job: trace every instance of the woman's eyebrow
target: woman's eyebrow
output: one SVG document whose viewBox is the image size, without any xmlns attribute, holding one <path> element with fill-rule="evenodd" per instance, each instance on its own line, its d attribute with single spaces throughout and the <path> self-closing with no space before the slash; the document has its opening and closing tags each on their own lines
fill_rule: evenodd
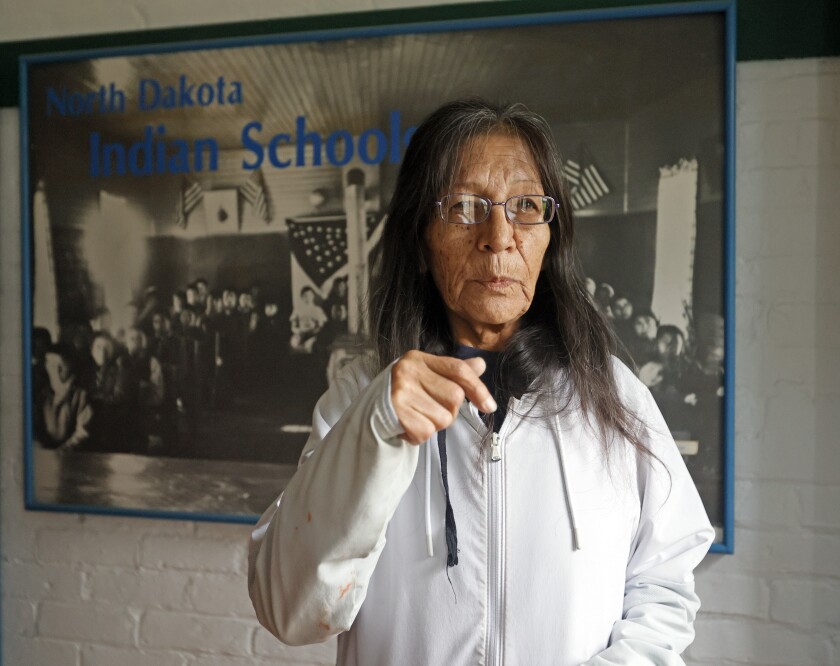
<svg viewBox="0 0 840 666">
<path fill-rule="evenodd" d="M 452 191 L 456 190 L 453 188 L 459 187 L 480 189 L 483 185 L 477 182 L 457 181 L 452 184 Z M 522 178 L 510 182 L 509 184 L 512 185 L 520 184 L 524 183 L 541 186 L 541 182 L 530 178 Z"/>
</svg>

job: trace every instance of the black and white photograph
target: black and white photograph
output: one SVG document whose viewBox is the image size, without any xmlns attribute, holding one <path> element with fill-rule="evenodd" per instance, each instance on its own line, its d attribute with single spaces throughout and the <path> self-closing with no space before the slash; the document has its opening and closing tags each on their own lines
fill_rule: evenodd
<svg viewBox="0 0 840 666">
<path fill-rule="evenodd" d="M 344 364 L 369 350 L 366 288 L 399 165 L 414 128 L 442 102 L 469 96 L 523 104 L 549 121 L 576 214 L 575 238 L 591 299 L 615 327 L 619 356 L 651 391 L 672 432 L 722 542 L 725 522 L 726 411 L 732 409 L 727 387 L 727 299 L 732 297 L 725 268 L 727 228 L 727 52 L 723 13 L 688 14 L 570 22 L 560 14 L 513 21 L 318 35 L 249 44 L 197 44 L 175 49 L 30 58 L 24 67 L 26 208 L 28 397 L 28 507 L 251 521 L 277 496 L 293 473 L 310 430 L 314 404 Z"/>
</svg>

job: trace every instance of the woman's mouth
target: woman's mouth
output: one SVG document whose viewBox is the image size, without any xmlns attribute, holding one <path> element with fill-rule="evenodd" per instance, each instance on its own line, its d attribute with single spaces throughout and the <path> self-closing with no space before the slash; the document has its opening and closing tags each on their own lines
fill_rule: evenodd
<svg viewBox="0 0 840 666">
<path fill-rule="evenodd" d="M 479 283 L 487 289 L 493 291 L 505 291 L 515 284 L 516 281 L 510 278 L 500 276 L 484 280 L 479 280 Z"/>
</svg>

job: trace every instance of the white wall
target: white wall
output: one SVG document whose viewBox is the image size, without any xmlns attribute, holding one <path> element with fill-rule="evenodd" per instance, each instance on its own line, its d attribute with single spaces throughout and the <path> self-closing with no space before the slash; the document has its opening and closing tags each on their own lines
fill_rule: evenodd
<svg viewBox="0 0 840 666">
<path fill-rule="evenodd" d="M 707 557 L 696 577 L 705 608 L 690 655 L 696 664 L 744 663 L 773 665 L 840 664 L 840 58 L 741 63 L 737 68 L 736 271 L 736 555 Z"/>
<path fill-rule="evenodd" d="M 795 665 L 840 663 L 840 391 L 840 81 L 840 59 L 744 63 L 738 65 L 737 157 L 736 556 L 708 556 L 697 575 L 704 606 L 688 661 L 696 666 L 736 664 Z M 19 210 L 15 111 L 3 110 L 0 114 L 0 441 L 3 655 L 7 666 L 135 666 L 221 666 L 332 663 L 333 645 L 284 649 L 255 624 L 245 592 L 245 526 L 23 512 Z M 260 18 L 407 5 L 396 0 L 297 0 L 281 3 L 258 0 L 245 5 L 212 0 L 177 3 L 161 0 L 130 4 L 105 1 L 0 0 L 0 40 L 156 27 Z"/>
</svg>

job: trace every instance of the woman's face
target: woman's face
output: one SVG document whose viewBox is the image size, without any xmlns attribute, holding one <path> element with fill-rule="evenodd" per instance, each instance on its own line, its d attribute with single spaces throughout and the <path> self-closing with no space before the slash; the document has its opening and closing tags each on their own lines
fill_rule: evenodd
<svg viewBox="0 0 840 666">
<path fill-rule="evenodd" d="M 504 206 L 493 206 L 489 219 L 478 225 L 457 225 L 443 222 L 435 211 L 425 230 L 427 257 L 433 280 L 445 304 L 455 341 L 481 347 L 500 347 L 516 329 L 518 320 L 529 309 L 550 237 L 549 225 L 513 225 L 506 220 Z M 462 152 L 462 164 L 450 192 L 478 194 L 499 203 L 515 195 L 544 193 L 538 170 L 529 151 L 520 139 L 502 133 L 476 138 Z"/>
</svg>

